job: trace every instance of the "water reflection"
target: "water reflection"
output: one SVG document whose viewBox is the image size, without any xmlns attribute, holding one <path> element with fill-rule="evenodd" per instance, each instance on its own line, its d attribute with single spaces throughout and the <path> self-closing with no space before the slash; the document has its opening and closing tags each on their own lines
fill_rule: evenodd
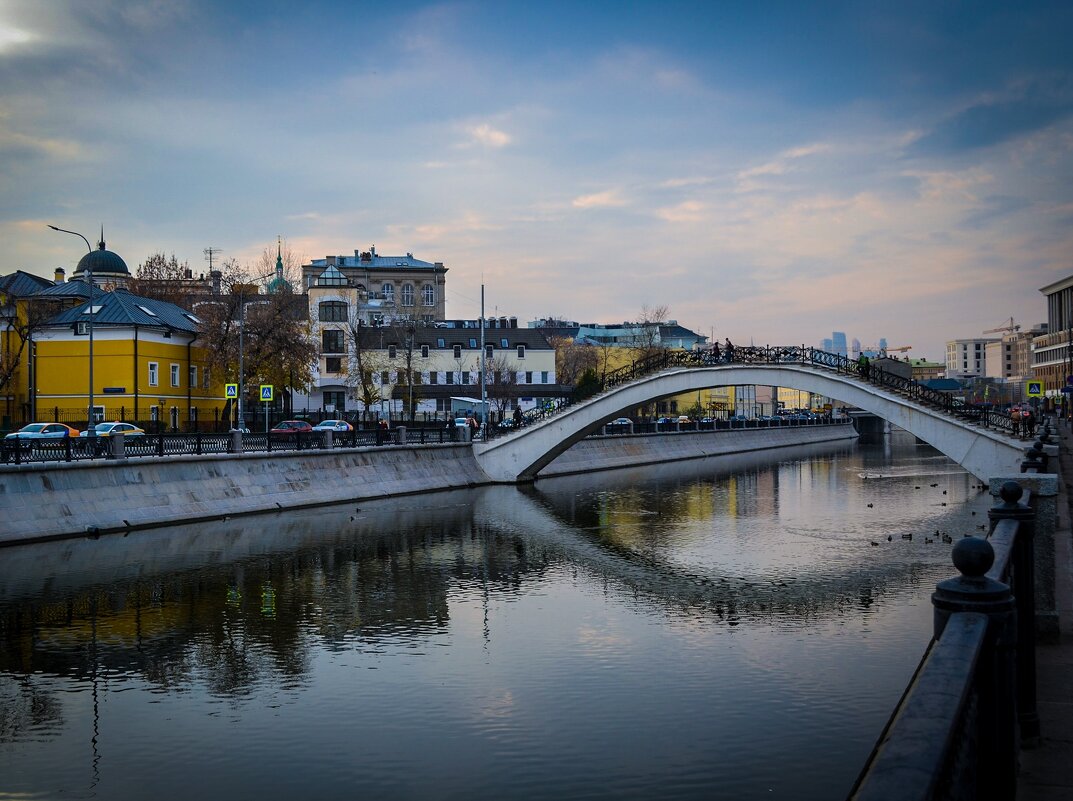
<svg viewBox="0 0 1073 801">
<path fill-rule="evenodd" d="M 470 794 L 514 797 L 742 797 L 779 788 L 762 779 L 779 737 L 786 764 L 813 784 L 790 783 L 783 797 L 819 797 L 848 785 L 857 764 L 841 765 L 847 747 L 865 750 L 924 642 L 919 623 L 929 582 L 949 571 L 949 550 L 900 540 L 900 530 L 968 527 L 968 515 L 983 502 L 968 476 L 910 441 L 884 454 L 839 444 L 545 480 L 526 488 L 496 487 L 179 527 L 153 532 L 11 548 L 0 554 L 0 776 L 19 768 L 18 791 L 127 797 L 185 797 L 202 781 L 209 796 L 289 797 L 300 791 L 263 762 L 317 765 L 308 787 L 327 797 L 360 789 L 380 797 L 417 798 Z M 845 630 L 868 642 L 869 672 L 882 692 L 850 674 L 834 692 L 822 682 L 831 658 L 865 659 Z M 802 727 L 791 734 L 770 731 L 784 704 L 793 704 Z M 203 775 L 180 782 L 175 752 L 201 763 Z M 220 741 L 220 704 L 246 744 Z M 791 641 L 797 655 L 792 674 L 778 671 Z M 636 730 L 652 731 L 662 745 L 632 741 Z M 933 476 L 927 497 L 916 488 L 921 475 Z M 640 772 L 617 758 L 626 752 Z"/>
</svg>

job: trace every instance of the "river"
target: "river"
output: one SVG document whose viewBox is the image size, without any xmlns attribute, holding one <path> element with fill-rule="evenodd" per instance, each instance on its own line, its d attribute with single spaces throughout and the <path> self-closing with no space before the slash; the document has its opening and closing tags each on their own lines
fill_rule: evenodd
<svg viewBox="0 0 1073 801">
<path fill-rule="evenodd" d="M 0 797 L 138 799 L 556 799 L 827 799 L 844 797 L 928 643 L 933 585 L 953 572 L 942 535 L 980 534 L 990 500 L 971 476 L 927 446 L 899 433 L 881 443 L 824 445 L 543 480 L 526 487 L 486 487 L 112 536 L 0 549 Z"/>
</svg>

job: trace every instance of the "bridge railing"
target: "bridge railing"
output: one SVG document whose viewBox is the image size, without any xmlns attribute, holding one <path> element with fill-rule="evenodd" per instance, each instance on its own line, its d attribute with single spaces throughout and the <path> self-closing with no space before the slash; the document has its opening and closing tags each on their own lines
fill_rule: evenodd
<svg viewBox="0 0 1073 801">
<path fill-rule="evenodd" d="M 932 597 L 935 612 L 934 637 L 918 669 L 850 793 L 851 801 L 929 801 L 933 799 L 977 799 L 991 801 L 1015 798 L 1019 742 L 1038 740 L 1040 732 L 1035 688 L 1034 565 L 1035 512 L 1022 486 L 1010 480 L 1000 490 L 1001 501 L 988 513 L 991 524 L 989 539 L 967 536 L 955 544 L 951 557 L 960 575 L 939 583 Z"/>
</svg>

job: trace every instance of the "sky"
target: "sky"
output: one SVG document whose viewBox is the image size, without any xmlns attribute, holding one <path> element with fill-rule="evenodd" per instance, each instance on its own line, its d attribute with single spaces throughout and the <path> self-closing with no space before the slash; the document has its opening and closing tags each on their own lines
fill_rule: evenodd
<svg viewBox="0 0 1073 801">
<path fill-rule="evenodd" d="M 51 278 L 57 266 L 70 273 L 85 249 L 79 239 L 48 230 L 47 223 L 105 240 L 133 270 L 152 253 L 165 252 L 204 272 L 206 247 L 249 265 L 280 236 L 305 260 L 369 249 L 446 263 L 448 317 L 476 318 L 484 283 L 488 314 L 616 323 L 663 305 L 683 326 L 739 344 L 814 344 L 838 329 L 867 347 L 884 338 L 915 356 L 941 360 L 947 339 L 975 337 L 1012 319 L 1025 327 L 1047 320 L 1042 287 L 1073 273 L 1073 2 L 629 2 L 328 2 L 156 0 L 0 0 L 0 275 L 19 269 Z"/>
</svg>

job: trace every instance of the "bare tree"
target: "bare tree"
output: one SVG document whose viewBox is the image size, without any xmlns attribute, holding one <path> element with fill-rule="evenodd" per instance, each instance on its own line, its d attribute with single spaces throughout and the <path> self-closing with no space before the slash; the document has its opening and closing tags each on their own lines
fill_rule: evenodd
<svg viewBox="0 0 1073 801">
<path fill-rule="evenodd" d="M 189 263 L 179 263 L 175 255 L 167 257 L 161 252 L 150 255 L 137 269 L 135 275 L 129 283 L 128 288 L 133 294 L 171 303 L 185 307 L 189 303 L 191 293 L 188 285 Z"/>
<path fill-rule="evenodd" d="M 599 363 L 599 356 L 596 346 L 578 343 L 572 338 L 560 336 L 550 336 L 548 341 L 556 351 L 556 375 L 559 383 L 566 385 L 575 385 L 585 371 L 590 369 L 596 370 Z"/>
<path fill-rule="evenodd" d="M 344 330 L 348 359 L 345 373 L 347 386 L 355 392 L 367 411 L 373 410 L 382 401 L 388 399 L 387 388 L 382 379 L 383 372 L 389 369 L 390 364 L 383 346 L 384 328 L 366 325 L 357 315 L 356 311 L 352 310 Z"/>
<path fill-rule="evenodd" d="M 304 256 L 295 252 L 285 240 L 280 240 L 275 248 L 265 248 L 252 264 L 250 269 L 253 277 L 262 290 L 266 290 L 276 276 L 277 259 L 283 262 L 283 277 L 295 291 L 302 291 L 301 268 Z"/>
<path fill-rule="evenodd" d="M 6 334 L 2 338 L 3 346 L 0 350 L 0 395 L 10 395 L 14 390 L 17 377 L 29 344 L 35 334 L 58 310 L 54 304 L 37 302 L 9 297 L 0 307 L 0 329 Z"/>
<path fill-rule="evenodd" d="M 243 359 L 246 387 L 267 382 L 283 389 L 299 389 L 310 384 L 318 350 L 312 340 L 308 306 L 303 297 L 286 290 L 263 296 L 245 271 L 233 259 L 221 264 L 222 277 L 220 294 L 194 304 L 196 315 L 201 322 L 201 338 L 208 345 L 209 369 L 233 379 L 238 377 L 239 351 L 239 328 L 243 327 Z"/>
<path fill-rule="evenodd" d="M 638 360 L 651 356 L 663 349 L 660 333 L 660 327 L 665 324 L 668 318 L 668 308 L 665 304 L 652 307 L 643 304 L 640 314 L 640 318 L 637 323 L 637 330 L 631 347 L 633 359 Z"/>
<path fill-rule="evenodd" d="M 487 373 L 484 378 L 486 386 L 486 395 L 489 402 L 497 411 L 501 419 L 517 398 L 517 373 L 507 354 L 501 351 L 485 362 Z"/>
</svg>

